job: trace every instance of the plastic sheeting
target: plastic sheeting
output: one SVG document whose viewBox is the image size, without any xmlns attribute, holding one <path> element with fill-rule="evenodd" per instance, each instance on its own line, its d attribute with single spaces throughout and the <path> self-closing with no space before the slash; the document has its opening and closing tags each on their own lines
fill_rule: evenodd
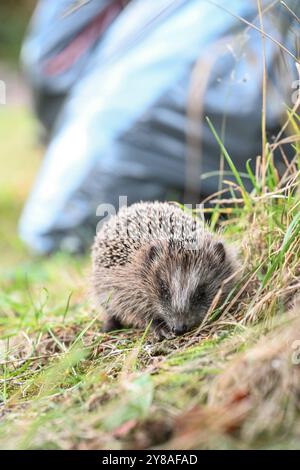
<svg viewBox="0 0 300 470">
<path fill-rule="evenodd" d="M 60 248 L 77 251 L 90 244 L 101 209 L 111 204 L 118 209 L 119 195 L 126 195 L 129 203 L 140 200 L 182 198 L 189 184 L 203 196 L 218 189 L 218 178 L 215 174 L 220 164 L 220 150 L 204 118 L 209 117 L 220 134 L 239 171 L 244 172 L 247 159 L 256 157 L 261 151 L 261 122 L 263 62 L 261 34 L 241 21 L 237 15 L 258 26 L 257 1 L 217 0 L 213 2 L 202 0 L 133 0 L 122 10 L 122 2 L 92 0 L 83 2 L 81 7 L 72 9 L 75 2 L 44 0 L 39 4 L 23 48 L 23 61 L 36 96 L 41 121 L 49 128 L 51 138 L 41 169 L 23 212 L 20 223 L 20 235 L 35 251 L 46 253 Z M 293 59 L 271 40 L 266 38 L 266 57 L 268 73 L 268 95 L 267 124 L 270 132 L 277 130 L 287 104 L 291 105 L 292 85 L 297 76 Z M 264 31 L 295 54 L 299 25 L 279 2 L 264 1 Z M 300 7 L 297 0 L 288 3 L 300 16 Z"/>
</svg>

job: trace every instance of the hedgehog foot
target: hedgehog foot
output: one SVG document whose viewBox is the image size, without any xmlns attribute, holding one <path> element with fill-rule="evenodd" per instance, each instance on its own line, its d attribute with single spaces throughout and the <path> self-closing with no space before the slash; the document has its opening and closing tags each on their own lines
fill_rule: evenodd
<svg viewBox="0 0 300 470">
<path fill-rule="evenodd" d="M 173 333 L 172 333 L 167 325 L 164 321 L 160 321 L 154 320 L 152 323 L 152 331 L 156 340 L 161 341 L 165 339 L 170 339 L 174 337 Z"/>
<path fill-rule="evenodd" d="M 119 319 L 114 316 L 109 316 L 105 321 L 101 329 L 103 333 L 104 332 L 109 332 L 114 330 L 118 330 L 124 328 L 124 326 L 120 321 Z"/>
</svg>

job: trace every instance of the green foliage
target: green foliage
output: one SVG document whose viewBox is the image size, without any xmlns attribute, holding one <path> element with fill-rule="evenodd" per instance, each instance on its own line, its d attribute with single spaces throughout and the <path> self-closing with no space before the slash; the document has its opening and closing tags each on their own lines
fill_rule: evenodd
<svg viewBox="0 0 300 470">
<path fill-rule="evenodd" d="M 36 2 L 32 0 L 28 1 L 8 0 L 2 0 L 0 7 L 0 15 L 1 19 L 0 30 L 0 60 L 7 60 L 15 62 L 18 60 L 21 44 L 31 13 Z"/>
<path fill-rule="evenodd" d="M 218 201 L 213 208 L 214 223 L 221 225 L 222 214 L 227 213 L 229 217 L 223 222 L 224 237 L 238 244 L 242 259 L 246 260 L 241 281 L 222 307 L 215 309 L 200 330 L 162 343 L 153 343 L 148 329 L 143 333 L 129 330 L 107 334 L 100 333 L 101 319 L 99 313 L 92 310 L 87 294 L 88 258 L 75 258 L 62 253 L 46 259 L 32 257 L 18 239 L 16 228 L 22 204 L 30 187 L 39 162 L 39 156 L 32 143 L 32 124 L 24 111 L 15 109 L 0 115 L 0 164 L 3 171 L 0 175 L 0 214 L 2 222 L 0 240 L 1 254 L 0 269 L 0 447 L 27 449 L 105 448 L 150 447 L 154 445 L 176 446 L 176 433 L 183 431 L 177 421 L 188 412 L 201 414 L 204 409 L 208 412 L 212 383 L 226 371 L 228 366 L 254 345 L 261 336 L 273 328 L 273 322 L 281 317 L 300 277 L 300 238 L 298 152 L 298 142 L 293 143 L 295 151 L 295 166 L 285 177 L 285 190 L 281 185 L 270 150 L 267 159 L 265 188 L 247 163 L 245 170 L 254 185 L 250 193 L 240 186 L 241 198 L 231 203 Z M 216 446 L 223 448 L 295 446 L 299 417 L 293 414 L 290 418 L 288 430 L 273 427 L 271 416 L 269 437 L 262 439 L 260 432 L 255 439 L 248 437 L 251 420 L 245 421 L 243 431 L 232 434 L 220 427 L 217 439 L 208 421 L 201 448 Z M 214 133 L 239 185 L 241 180 L 219 137 Z"/>
</svg>

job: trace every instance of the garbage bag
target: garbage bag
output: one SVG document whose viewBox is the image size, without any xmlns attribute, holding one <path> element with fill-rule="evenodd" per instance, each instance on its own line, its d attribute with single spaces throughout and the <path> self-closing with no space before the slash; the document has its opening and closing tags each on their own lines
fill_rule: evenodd
<svg viewBox="0 0 300 470">
<path fill-rule="evenodd" d="M 128 204 L 139 200 L 170 199 L 186 200 L 187 194 L 201 198 L 219 189 L 220 148 L 205 119 L 207 115 L 222 139 L 238 170 L 244 175 L 246 161 L 261 153 L 261 123 L 263 66 L 265 58 L 268 73 L 267 126 L 270 135 L 276 132 L 292 99 L 294 82 L 297 78 L 295 65 L 296 43 L 299 25 L 286 8 L 271 1 L 263 1 L 263 28 L 266 35 L 262 38 L 256 0 L 245 2 L 234 0 L 154 0 L 133 0 L 128 3 L 107 1 L 85 1 L 72 12 L 72 1 L 43 0 L 39 5 L 23 49 L 23 61 L 33 88 L 46 93 L 48 97 L 61 95 L 50 126 L 51 136 L 43 163 L 20 220 L 20 234 L 29 246 L 43 254 L 62 248 L 75 252 L 90 245 L 99 217 L 110 207 L 118 209 L 120 196 L 126 196 Z M 118 5 L 102 29 L 96 28 L 100 33 L 75 60 L 67 60 L 71 43 L 86 30 L 95 17 L 103 15 L 103 8 L 109 8 L 113 3 Z M 300 8 L 298 2 L 291 0 L 288 4 L 298 15 Z M 59 67 L 48 67 L 56 62 L 57 53 L 64 57 Z M 224 169 L 227 180 L 233 178 L 226 163 Z M 245 184 L 250 189 L 250 181 L 245 177 Z"/>
</svg>

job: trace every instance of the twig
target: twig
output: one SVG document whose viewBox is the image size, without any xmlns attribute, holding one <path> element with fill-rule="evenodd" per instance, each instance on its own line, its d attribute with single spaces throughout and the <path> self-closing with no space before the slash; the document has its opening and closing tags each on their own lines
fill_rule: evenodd
<svg viewBox="0 0 300 470">
<path fill-rule="evenodd" d="M 258 27 L 253 24 L 240 16 L 233 13 L 225 7 L 222 5 L 220 5 L 212 0 L 206 0 L 210 3 L 221 9 L 250 27 L 251 28 L 257 31 L 265 37 L 272 41 L 274 43 L 279 47 L 286 53 L 295 60 L 295 62 L 299 64 L 300 66 L 300 59 L 299 59 L 290 51 L 283 45 L 277 40 L 267 33 L 263 31 Z"/>
<path fill-rule="evenodd" d="M 266 164 L 267 157 L 266 159 L 267 141 L 266 123 L 267 85 L 267 75 L 266 56 L 265 37 L 262 33 L 261 42 L 262 40 L 262 52 L 263 70 L 262 93 L 262 119 L 261 123 L 262 133 L 262 167 L 261 171 L 262 175 L 262 189 L 264 193 L 266 190 L 266 170 L 267 162 Z M 258 10 L 259 14 L 260 28 L 264 33 L 264 27 L 262 9 L 261 0 L 257 0 Z"/>
<path fill-rule="evenodd" d="M 300 20 L 293 10 L 291 10 L 291 9 L 284 1 L 280 1 L 281 5 L 283 5 L 289 12 L 300 25 Z"/>
</svg>

